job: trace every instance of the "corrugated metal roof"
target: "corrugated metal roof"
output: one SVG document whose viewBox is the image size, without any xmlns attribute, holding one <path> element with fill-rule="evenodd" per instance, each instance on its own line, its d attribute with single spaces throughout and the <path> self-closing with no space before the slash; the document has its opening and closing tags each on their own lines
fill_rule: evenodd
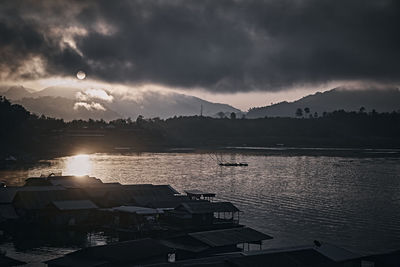
<svg viewBox="0 0 400 267">
<path fill-rule="evenodd" d="M 58 209 L 63 211 L 68 210 L 79 210 L 92 209 L 96 209 L 98 208 L 92 201 L 88 200 L 67 200 L 63 201 L 52 201 L 51 203 Z"/>
<path fill-rule="evenodd" d="M 186 202 L 181 204 L 177 209 L 183 208 L 188 212 L 192 214 L 201 214 L 205 213 L 222 212 L 236 212 L 240 211 L 239 209 L 230 202 L 218 202 L 198 201 L 192 201 L 190 202 Z"/>
<path fill-rule="evenodd" d="M 237 227 L 239 228 L 234 228 L 218 230 L 206 231 L 202 232 L 190 233 L 188 235 L 196 239 L 201 241 L 210 246 L 214 247 L 238 244 L 243 243 L 254 243 L 259 242 L 263 240 L 272 239 L 272 237 L 268 235 L 262 233 L 251 228 L 245 227 Z"/>
</svg>

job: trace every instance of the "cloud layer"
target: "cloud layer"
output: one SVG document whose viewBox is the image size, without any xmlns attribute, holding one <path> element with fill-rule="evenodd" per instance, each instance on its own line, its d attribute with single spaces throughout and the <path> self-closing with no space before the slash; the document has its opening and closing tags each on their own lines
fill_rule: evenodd
<svg viewBox="0 0 400 267">
<path fill-rule="evenodd" d="M 182 88 L 202 88 L 215 92 L 232 92 L 258 90 L 267 90 L 271 91 L 298 85 L 323 83 L 331 81 L 371 81 L 385 83 L 399 83 L 400 71 L 400 2 L 395 0 L 368 1 L 364 0 L 331 1 L 327 0 L 312 0 L 242 1 L 238 0 L 204 1 L 187 0 L 177 1 L 57 1 L 14 1 L 0 2 L 0 80 L 33 79 L 54 76 L 74 76 L 77 70 L 83 69 L 89 77 L 109 82 L 135 84 L 149 83 Z"/>
</svg>

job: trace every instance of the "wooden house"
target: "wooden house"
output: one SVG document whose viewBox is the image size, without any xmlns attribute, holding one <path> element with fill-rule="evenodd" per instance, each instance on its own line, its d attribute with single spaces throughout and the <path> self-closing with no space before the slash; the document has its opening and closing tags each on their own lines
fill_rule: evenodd
<svg viewBox="0 0 400 267">
<path fill-rule="evenodd" d="M 193 228 L 205 226 L 211 226 L 211 225 L 224 227 L 223 226 L 235 225 L 239 224 L 239 216 L 240 210 L 230 202 L 218 202 L 200 201 L 196 201 L 186 202 L 180 204 L 172 211 L 168 212 L 168 219 L 170 223 L 177 224 L 182 227 L 189 228 Z"/>
<path fill-rule="evenodd" d="M 42 213 L 42 220 L 51 225 L 55 226 L 72 227 L 88 225 L 88 224 L 93 225 L 96 223 L 94 219 L 94 211 L 98 209 L 98 208 L 92 201 L 88 200 L 66 200 L 62 201 L 52 201 L 46 208 Z"/>
</svg>

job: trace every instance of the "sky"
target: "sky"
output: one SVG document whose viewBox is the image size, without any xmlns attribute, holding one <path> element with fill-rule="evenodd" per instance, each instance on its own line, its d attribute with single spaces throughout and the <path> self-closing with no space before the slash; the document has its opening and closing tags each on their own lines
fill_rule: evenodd
<svg viewBox="0 0 400 267">
<path fill-rule="evenodd" d="M 131 90 L 145 86 L 152 86 L 162 90 L 170 90 L 198 96 L 211 101 L 229 103 L 244 110 L 250 107 L 267 105 L 285 100 L 294 100 L 310 93 L 348 84 L 361 83 L 365 84 L 398 85 L 400 78 L 400 0 L 353 0 L 339 1 L 317 0 L 245 0 L 184 0 L 180 1 L 130 0 L 111 1 L 3 0 L 0 5 L 0 83 L 5 84 L 23 84 L 38 89 L 43 85 L 50 85 L 70 81 L 80 69 L 85 72 L 88 80 L 115 88 L 125 87 Z"/>
</svg>

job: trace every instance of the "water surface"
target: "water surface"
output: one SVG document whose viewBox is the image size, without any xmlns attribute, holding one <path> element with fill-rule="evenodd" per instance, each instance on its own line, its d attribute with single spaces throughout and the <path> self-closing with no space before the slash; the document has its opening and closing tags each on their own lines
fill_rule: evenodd
<svg viewBox="0 0 400 267">
<path fill-rule="evenodd" d="M 241 222 L 273 236 L 274 240 L 264 242 L 264 247 L 306 244 L 316 239 L 336 244 L 360 253 L 374 253 L 400 248 L 400 158 L 364 158 L 295 156 L 271 156 L 240 154 L 225 154 L 222 160 L 249 163 L 249 167 L 218 167 L 215 155 L 191 153 L 144 153 L 126 155 L 104 154 L 81 155 L 51 160 L 49 165 L 42 165 L 23 171 L 0 171 L 0 177 L 16 184 L 23 182 L 23 178 L 53 172 L 61 172 L 65 175 L 90 175 L 101 179 L 105 182 L 119 182 L 123 184 L 143 183 L 162 184 L 170 184 L 181 193 L 186 189 L 199 189 L 217 193 L 218 200 L 231 201 L 243 211 Z"/>
</svg>

